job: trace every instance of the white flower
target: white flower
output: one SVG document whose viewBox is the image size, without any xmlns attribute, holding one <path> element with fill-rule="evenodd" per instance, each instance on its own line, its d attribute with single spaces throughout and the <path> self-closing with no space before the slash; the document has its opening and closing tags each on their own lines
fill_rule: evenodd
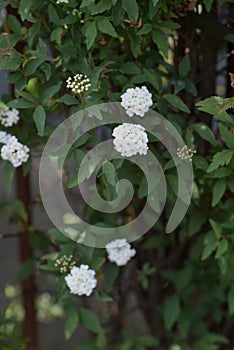
<svg viewBox="0 0 234 350">
<path fill-rule="evenodd" d="M 57 0 L 56 2 L 57 4 L 64 3 L 69 3 L 69 0 Z"/>
<path fill-rule="evenodd" d="M 67 88 L 69 88 L 71 89 L 73 93 L 82 93 L 83 91 L 87 91 L 91 85 L 90 82 L 89 78 L 85 75 L 81 74 L 77 74 L 73 77 L 74 78 L 70 77 L 66 80 L 67 84 Z"/>
<path fill-rule="evenodd" d="M 12 136 L 4 131 L 0 131 L 0 143 L 6 144 L 10 138 Z"/>
<path fill-rule="evenodd" d="M 138 124 L 123 123 L 114 129 L 112 135 L 116 138 L 113 140 L 114 148 L 124 156 L 129 157 L 137 154 L 138 153 L 141 155 L 146 155 L 148 148 L 147 144 L 148 140 L 144 127 Z"/>
<path fill-rule="evenodd" d="M 1 148 L 1 157 L 5 160 L 7 160 L 11 162 L 14 167 L 17 167 L 21 165 L 28 160 L 29 156 L 29 149 L 26 145 L 21 144 L 15 136 L 11 136 L 8 140 L 6 144 Z"/>
<path fill-rule="evenodd" d="M 97 284 L 97 280 L 95 277 L 95 271 L 91 269 L 90 270 L 88 265 L 83 265 L 83 263 L 80 267 L 76 267 L 76 266 L 72 267 L 71 271 L 70 272 L 65 278 L 66 283 L 70 290 L 70 293 L 80 295 L 78 296 L 84 295 L 89 296 L 93 291 Z"/>
<path fill-rule="evenodd" d="M 10 127 L 14 124 L 18 124 L 17 123 L 19 120 L 19 111 L 16 109 L 11 109 L 4 104 L 2 102 L 0 105 L 0 121 L 2 125 L 6 127 Z"/>
<path fill-rule="evenodd" d="M 196 152 L 197 151 L 189 148 L 185 145 L 184 147 L 180 148 L 177 149 L 177 155 L 180 159 L 184 160 L 189 159 L 191 162 L 193 156 Z"/>
<path fill-rule="evenodd" d="M 129 260 L 136 254 L 136 250 L 135 249 L 131 249 L 131 245 L 125 240 L 127 239 L 117 239 L 113 241 L 112 241 L 105 246 L 106 249 L 108 254 L 108 259 L 112 262 L 116 263 L 119 267 L 120 266 L 126 265 Z"/>
<path fill-rule="evenodd" d="M 135 89 L 133 88 L 128 88 L 125 93 L 121 96 L 122 102 L 121 101 L 121 106 L 125 108 L 127 115 L 131 117 L 135 114 L 141 117 L 143 117 L 145 113 L 149 110 L 149 108 L 153 103 L 152 99 L 152 95 L 144 85 L 142 88 L 136 87 Z"/>
</svg>

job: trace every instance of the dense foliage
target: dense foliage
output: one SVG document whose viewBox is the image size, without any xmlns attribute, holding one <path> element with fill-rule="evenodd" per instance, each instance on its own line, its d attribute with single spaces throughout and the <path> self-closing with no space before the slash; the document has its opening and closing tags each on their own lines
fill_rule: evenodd
<svg viewBox="0 0 234 350">
<path fill-rule="evenodd" d="M 63 1 L 27 0 L 17 1 L 1 1 L 0 6 L 7 11 L 0 39 L 0 69 L 9 72 L 8 82 L 12 87 L 12 96 L 4 96 L 3 101 L 10 108 L 19 110 L 20 122 L 9 127 L 2 125 L 0 129 L 15 136 L 32 151 L 30 159 L 22 165 L 25 175 L 30 171 L 34 151 L 41 152 L 49 137 L 59 122 L 86 107 L 109 101 L 119 102 L 127 88 L 146 86 L 154 103 L 151 107 L 173 124 L 189 148 L 197 151 L 191 154 L 194 171 L 194 185 L 191 205 L 182 223 L 170 234 L 165 234 L 165 228 L 177 195 L 178 185 L 176 168 L 167 149 L 154 137 L 149 137 L 150 150 L 156 155 L 164 171 L 167 182 L 167 204 L 159 220 L 149 232 L 133 243 L 136 254 L 126 266 L 119 266 L 109 261 L 105 250 L 83 246 L 69 239 L 53 227 L 47 232 L 38 232 L 28 223 L 26 210 L 19 200 L 2 204 L 0 209 L 3 216 L 17 220 L 19 231 L 26 230 L 36 256 L 22 266 L 20 277 L 25 279 L 35 268 L 57 277 L 57 302 L 63 306 L 66 320 L 65 335 L 68 340 L 82 325 L 90 332 L 90 342 L 84 345 L 77 345 L 77 349 L 154 350 L 204 350 L 233 349 L 234 293 L 234 202 L 233 198 L 234 186 L 234 141 L 231 91 L 229 81 L 221 97 L 211 95 L 217 95 L 218 62 L 222 59 L 230 66 L 231 50 L 234 42 L 232 1 L 108 0 L 75 0 Z M 113 200 L 116 194 L 115 187 L 118 178 L 128 178 L 135 189 L 133 201 L 119 214 L 104 214 L 86 206 L 84 210 L 85 219 L 90 223 L 106 227 L 116 226 L 120 215 L 123 222 L 129 222 L 135 218 L 144 205 L 147 194 L 147 185 L 144 174 L 132 162 L 115 160 L 102 166 L 97 179 L 98 190 L 106 200 Z M 79 164 L 89 149 L 102 141 L 100 134 L 91 131 L 74 144 L 67 157 L 64 172 L 64 186 L 70 189 L 76 187 Z M 74 262 L 77 266 L 84 264 L 96 271 L 97 287 L 91 296 L 78 296 L 70 293 L 65 278 Z M 78 74 L 86 75 L 92 85 L 75 95 L 67 86 L 66 80 Z M 9 161 L 1 159 L 6 186 L 10 188 L 15 168 Z M 1 335 L 2 349 L 12 349 Z M 65 258 L 68 268 L 60 269 Z M 90 176 L 93 169 L 93 164 L 86 171 Z M 223 76 L 229 80 L 225 65 Z M 106 128 L 104 133 L 112 135 Z"/>
</svg>

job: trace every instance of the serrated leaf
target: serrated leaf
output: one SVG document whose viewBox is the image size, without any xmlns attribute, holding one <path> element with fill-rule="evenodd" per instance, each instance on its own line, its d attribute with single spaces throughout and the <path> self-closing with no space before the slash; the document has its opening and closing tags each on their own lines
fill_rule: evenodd
<svg viewBox="0 0 234 350">
<path fill-rule="evenodd" d="M 45 125 L 46 115 L 44 108 L 40 105 L 39 106 L 38 105 L 34 111 L 33 115 L 33 119 L 37 128 L 38 134 L 39 136 L 43 136 L 44 132 Z"/>
<path fill-rule="evenodd" d="M 221 97 L 217 96 L 213 96 L 197 103 L 196 104 L 199 110 L 207 113 L 213 116 L 215 116 L 216 119 L 222 121 L 234 123 L 231 117 L 229 116 L 227 112 L 224 112 L 220 113 L 219 110 L 220 106 L 223 102 L 223 100 Z"/>
<path fill-rule="evenodd" d="M 102 332 L 102 328 L 101 327 L 98 319 L 96 315 L 90 310 L 84 308 L 80 308 L 79 311 L 79 313 L 80 323 L 88 329 L 95 333 L 98 333 Z"/>
<path fill-rule="evenodd" d="M 27 18 L 31 7 L 33 2 L 33 0 L 21 0 L 19 3 L 18 13 L 20 14 L 22 21 L 23 21 Z"/>
<path fill-rule="evenodd" d="M 229 131 L 227 126 L 222 124 L 223 123 L 219 123 L 219 128 L 221 136 L 223 140 L 230 149 L 234 151 L 234 135 L 233 133 Z"/>
<path fill-rule="evenodd" d="M 170 94 L 166 94 L 163 96 L 168 103 L 177 110 L 180 110 L 185 112 L 190 113 L 190 111 L 187 105 L 185 105 L 183 101 L 177 96 Z"/>
<path fill-rule="evenodd" d="M 224 194 L 226 189 L 226 183 L 222 180 L 218 180 L 215 184 L 213 191 L 212 200 L 212 207 L 216 206 L 216 204 L 220 201 Z"/>
<path fill-rule="evenodd" d="M 115 30 L 113 26 L 110 21 L 105 17 L 98 17 L 97 20 L 97 27 L 100 31 L 109 35 L 113 37 L 118 37 L 118 35 Z"/>
<path fill-rule="evenodd" d="M 122 0 L 122 5 L 123 9 L 127 12 L 129 18 L 133 24 L 136 24 L 138 19 L 139 13 L 139 8 L 136 0 Z"/>
<path fill-rule="evenodd" d="M 180 61 L 179 66 L 179 75 L 182 79 L 186 77 L 188 74 L 191 68 L 191 64 L 189 55 L 185 55 L 187 56 L 184 56 L 182 60 Z"/>
<path fill-rule="evenodd" d="M 217 145 L 217 143 L 213 133 L 211 129 L 204 123 L 195 123 L 197 124 L 192 124 L 191 126 L 200 136 L 202 138 L 206 140 L 215 146 Z"/>
<path fill-rule="evenodd" d="M 178 318 L 180 313 L 180 305 L 179 300 L 177 295 L 173 295 L 167 299 L 165 307 L 164 306 L 163 316 L 165 328 L 167 331 L 171 330 Z"/>
<path fill-rule="evenodd" d="M 83 8 L 92 4 L 95 3 L 95 0 L 82 0 L 82 2 L 80 6 L 80 8 Z"/>
<path fill-rule="evenodd" d="M 233 151 L 229 150 L 222 150 L 224 151 L 217 152 L 214 156 L 210 165 L 207 170 L 208 174 L 209 173 L 215 170 L 224 165 L 228 165 L 231 161 L 233 156 Z"/>
</svg>

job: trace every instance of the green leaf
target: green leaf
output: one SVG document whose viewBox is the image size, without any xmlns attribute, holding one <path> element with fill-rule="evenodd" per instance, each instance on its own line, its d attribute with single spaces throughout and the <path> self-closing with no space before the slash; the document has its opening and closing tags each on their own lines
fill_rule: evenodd
<svg viewBox="0 0 234 350">
<path fill-rule="evenodd" d="M 17 99 L 11 100 L 11 101 L 7 103 L 7 106 L 11 108 L 22 109 L 26 109 L 35 107 L 34 103 L 31 102 L 26 100 L 23 98 L 19 98 Z"/>
<path fill-rule="evenodd" d="M 42 58 L 38 58 L 34 59 L 30 59 L 26 64 L 24 67 L 24 72 L 26 76 L 28 76 L 34 74 L 36 70 L 44 61 L 44 59 Z"/>
<path fill-rule="evenodd" d="M 76 184 L 82 183 L 84 180 L 89 178 L 92 174 L 102 158 L 100 157 L 95 157 L 97 158 L 92 158 L 88 160 L 86 159 L 85 163 L 82 165 L 82 169 L 80 171 L 79 169 L 78 178 L 78 183 Z"/>
<path fill-rule="evenodd" d="M 113 26 L 109 20 L 105 17 L 98 17 L 97 20 L 97 27 L 100 31 L 109 35 L 113 37 L 118 37 L 118 35 L 115 30 Z"/>
<path fill-rule="evenodd" d="M 103 292 L 99 292 L 99 297 L 101 301 L 106 302 L 112 302 L 113 300 L 113 298 L 105 293 Z"/>
<path fill-rule="evenodd" d="M 79 314 L 80 322 L 83 326 L 89 330 L 90 330 L 95 333 L 99 333 L 102 332 L 102 328 L 101 327 L 98 319 L 96 315 L 90 310 L 84 308 L 80 308 L 79 310 Z"/>
<path fill-rule="evenodd" d="M 144 24 L 142 28 L 137 32 L 137 35 L 145 35 L 151 32 L 152 30 L 152 24 L 146 23 L 148 24 Z"/>
<path fill-rule="evenodd" d="M 71 241 L 68 237 L 63 234 L 62 232 L 55 228 L 51 228 L 53 229 L 48 230 L 49 235 L 52 237 L 52 242 L 63 245 L 67 243 L 70 243 Z"/>
<path fill-rule="evenodd" d="M 183 111 L 187 113 L 190 113 L 190 111 L 187 105 L 185 105 L 183 101 L 177 96 L 170 94 L 166 94 L 163 96 L 168 103 L 174 108 L 177 110 L 179 110 Z"/>
<path fill-rule="evenodd" d="M 169 47 L 167 37 L 162 34 L 162 33 L 155 31 L 152 35 L 154 43 L 156 44 L 158 48 L 162 53 L 165 57 L 166 58 L 168 58 L 168 51 Z"/>
<path fill-rule="evenodd" d="M 106 287 L 106 289 L 108 292 L 111 291 L 112 288 L 117 278 L 119 273 L 119 269 L 116 265 L 112 263 L 108 263 L 104 270 L 104 279 Z"/>
<path fill-rule="evenodd" d="M 17 71 L 23 61 L 23 58 L 19 55 L 17 53 L 13 53 L 13 54 L 9 56 L 5 56 L 1 58 L 0 63 L 0 70 L 9 71 Z"/>
<path fill-rule="evenodd" d="M 227 251 L 228 247 L 228 243 L 227 239 L 222 239 L 218 244 L 217 251 L 215 257 L 215 258 L 219 258 Z"/>
<path fill-rule="evenodd" d="M 219 113 L 223 113 L 221 112 L 225 111 L 230 108 L 234 108 L 234 97 L 230 97 L 232 98 L 227 98 L 222 101 L 224 102 L 220 105 L 219 109 Z"/>
<path fill-rule="evenodd" d="M 58 91 L 60 91 L 62 83 L 63 82 L 58 82 L 54 85 L 44 89 L 42 93 L 41 100 L 42 100 L 42 104 L 44 104 L 48 102 Z"/>
<path fill-rule="evenodd" d="M 226 183 L 222 180 L 218 180 L 215 184 L 213 191 L 212 200 L 212 207 L 216 206 L 216 204 L 220 201 L 224 194 L 226 189 Z"/>
<path fill-rule="evenodd" d="M 133 24 L 136 24 L 138 19 L 139 13 L 139 8 L 136 0 L 122 0 L 122 5 L 123 9 L 127 12 L 129 18 Z"/>
<path fill-rule="evenodd" d="M 64 95 L 55 101 L 57 102 L 64 103 L 66 105 L 78 105 L 79 103 L 79 101 L 74 97 L 68 94 L 66 94 Z"/>
<path fill-rule="evenodd" d="M 50 39 L 53 42 L 54 41 L 60 45 L 61 43 L 61 35 L 62 37 L 63 29 L 60 27 L 59 27 L 55 29 L 51 32 Z"/>
<path fill-rule="evenodd" d="M 33 116 L 33 118 L 37 128 L 38 134 L 39 136 L 43 136 L 44 132 L 45 125 L 46 115 L 44 108 L 40 105 L 39 106 L 38 105 L 34 111 Z"/>
<path fill-rule="evenodd" d="M 103 166 L 102 167 L 103 174 L 105 175 L 106 179 L 109 183 L 110 184 L 114 186 L 116 185 L 116 181 L 117 177 L 116 172 L 114 165 L 110 162 L 105 162 Z"/>
<path fill-rule="evenodd" d="M 34 270 L 36 265 L 36 263 L 34 259 L 30 259 L 26 261 L 21 265 L 21 267 L 19 273 L 17 275 L 17 280 L 21 281 L 30 276 Z"/>
<path fill-rule="evenodd" d="M 89 23 L 88 22 L 87 28 L 86 26 L 85 32 L 87 48 L 90 49 L 93 45 L 95 41 L 96 35 L 97 37 L 97 32 L 96 23 L 97 22 L 93 21 Z"/>
<path fill-rule="evenodd" d="M 191 64 L 189 55 L 185 55 L 187 56 L 184 56 L 182 60 L 180 61 L 179 66 L 179 75 L 183 80 L 189 73 L 191 68 Z"/>
<path fill-rule="evenodd" d="M 10 193 L 12 186 L 11 188 L 13 181 L 13 177 L 15 173 L 16 168 L 8 161 L 7 161 L 3 169 L 3 177 L 6 188 L 8 193 Z"/>
<path fill-rule="evenodd" d="M 23 221 L 27 222 L 28 218 L 28 214 L 23 203 L 19 200 L 15 200 L 11 202 L 12 209 L 16 215 L 22 219 L 23 219 Z"/>
<path fill-rule="evenodd" d="M 96 15 L 104 12 L 105 11 L 109 10 L 112 6 L 112 2 L 109 0 L 101 0 L 99 3 L 94 6 L 91 13 L 92 15 Z"/>
<path fill-rule="evenodd" d="M 164 306 L 163 316 L 165 328 L 167 331 L 171 330 L 178 318 L 180 313 L 180 305 L 179 300 L 177 295 L 173 295 L 167 299 L 165 307 Z"/>
<path fill-rule="evenodd" d="M 92 4 L 95 3 L 95 0 L 82 0 L 82 2 L 80 6 L 80 8 L 83 8 Z"/>
<path fill-rule="evenodd" d="M 49 18 L 55 25 L 60 26 L 61 22 L 61 20 L 58 14 L 58 13 L 55 8 L 52 4 L 49 4 L 48 8 L 48 12 Z"/>
<path fill-rule="evenodd" d="M 213 133 L 211 129 L 204 123 L 195 123 L 197 124 L 192 124 L 191 126 L 200 136 L 202 138 L 206 140 L 215 146 L 217 145 L 217 143 Z"/>
<path fill-rule="evenodd" d="M 33 0 L 21 0 L 19 3 L 19 7 L 18 12 L 21 16 L 22 21 L 23 21 L 27 18 L 31 7 L 33 2 Z"/>
<path fill-rule="evenodd" d="M 208 174 L 209 173 L 215 170 L 224 165 L 228 165 L 231 161 L 233 157 L 233 151 L 229 150 L 222 150 L 224 151 L 217 152 L 214 156 L 210 165 L 207 170 Z"/>
<path fill-rule="evenodd" d="M 207 234 L 206 235 L 204 241 L 204 245 L 205 245 L 204 249 L 202 253 L 201 260 L 204 260 L 208 258 L 213 252 L 216 248 L 218 243 L 218 241 L 216 236 L 212 231 Z"/>
<path fill-rule="evenodd" d="M 226 126 L 221 123 L 219 123 L 219 128 L 221 136 L 223 140 L 226 144 L 228 147 L 229 148 L 234 151 L 234 134 L 228 130 L 227 126 Z"/>
<path fill-rule="evenodd" d="M 69 340 L 74 332 L 77 328 L 79 320 L 79 315 L 78 310 L 76 306 L 73 302 L 68 302 L 70 303 L 65 304 L 64 309 L 66 318 L 65 331 L 65 336 L 66 340 Z"/>
<path fill-rule="evenodd" d="M 219 109 L 221 104 L 223 103 L 223 99 L 221 97 L 217 96 L 213 96 L 197 103 L 196 104 L 196 105 L 200 111 L 202 111 L 212 115 L 213 116 L 218 120 L 226 122 L 230 122 L 233 123 L 233 121 L 231 117 L 229 116 L 227 112 L 224 112 L 220 113 Z"/>
<path fill-rule="evenodd" d="M 211 219 L 209 219 L 209 222 L 214 232 L 217 239 L 219 239 L 221 237 L 222 233 L 222 227 L 213 220 Z"/>
<path fill-rule="evenodd" d="M 17 18 L 14 16 L 10 14 L 9 16 L 8 14 L 8 24 L 11 30 L 17 34 L 20 35 L 21 33 L 21 25 Z"/>
<path fill-rule="evenodd" d="M 204 4 L 206 8 L 207 12 L 210 12 L 212 7 L 212 5 L 214 1 L 215 0 L 205 0 L 204 3 Z"/>
</svg>

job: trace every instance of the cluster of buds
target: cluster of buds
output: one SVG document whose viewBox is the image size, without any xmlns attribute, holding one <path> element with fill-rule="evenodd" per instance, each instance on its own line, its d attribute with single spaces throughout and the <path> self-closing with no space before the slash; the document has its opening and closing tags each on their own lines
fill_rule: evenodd
<svg viewBox="0 0 234 350">
<path fill-rule="evenodd" d="M 196 152 L 196 150 L 191 149 L 186 146 L 185 146 L 181 148 L 178 148 L 177 151 L 177 155 L 180 159 L 184 160 L 189 159 L 191 162 L 193 156 Z"/>
<path fill-rule="evenodd" d="M 88 90 L 91 85 L 90 82 L 89 78 L 85 75 L 81 74 L 77 74 L 73 77 L 74 78 L 70 77 L 66 80 L 67 86 L 67 88 L 71 89 L 73 93 L 77 94 L 77 93 L 79 94 L 83 92 Z"/>
<path fill-rule="evenodd" d="M 55 263 L 55 267 L 59 267 L 60 269 L 60 273 L 66 273 L 70 271 L 75 264 L 75 261 L 72 261 L 72 255 L 68 256 L 64 255 L 63 257 L 56 259 Z"/>
</svg>

